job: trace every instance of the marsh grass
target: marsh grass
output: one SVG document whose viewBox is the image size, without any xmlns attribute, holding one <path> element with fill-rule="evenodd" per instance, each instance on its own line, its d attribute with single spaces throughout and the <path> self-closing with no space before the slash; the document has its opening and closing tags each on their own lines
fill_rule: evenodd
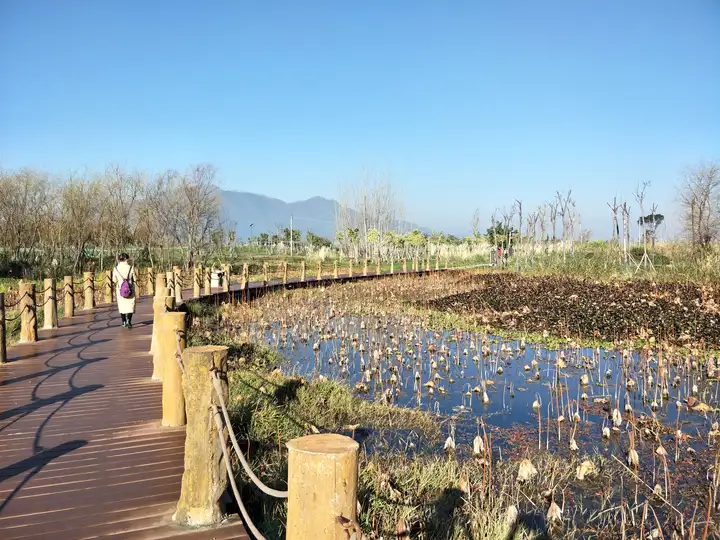
<svg viewBox="0 0 720 540">
<path fill-rule="evenodd" d="M 229 374 L 231 419 L 236 432 L 256 474 L 271 487 L 286 489 L 287 467 L 286 442 L 293 438 L 317 432 L 337 432 L 352 436 L 361 442 L 359 469 L 359 522 L 367 538 L 415 538 L 451 540 L 467 538 L 505 539 L 538 538 L 620 538 L 623 527 L 633 528 L 622 519 L 646 499 L 622 467 L 598 455 L 567 457 L 532 450 L 529 442 L 524 454 L 538 471 L 532 481 L 518 482 L 518 458 L 502 460 L 495 450 L 474 457 L 470 448 L 458 447 L 457 452 L 447 456 L 433 452 L 430 448 L 440 437 L 437 418 L 427 413 L 361 400 L 341 383 L 320 379 L 310 381 L 282 375 L 278 372 L 253 368 L 233 371 Z M 283 538 L 286 515 L 285 503 L 265 496 L 253 487 L 240 469 L 235 467 L 242 486 L 242 496 L 267 538 Z M 392 432 L 412 430 L 428 443 L 425 450 L 415 450 L 385 441 Z M 592 461 L 596 473 L 582 482 L 576 479 L 576 467 L 584 460 Z M 553 500 L 562 510 L 562 522 L 549 523 L 546 515 Z M 623 489 L 629 497 L 623 500 Z"/>
</svg>

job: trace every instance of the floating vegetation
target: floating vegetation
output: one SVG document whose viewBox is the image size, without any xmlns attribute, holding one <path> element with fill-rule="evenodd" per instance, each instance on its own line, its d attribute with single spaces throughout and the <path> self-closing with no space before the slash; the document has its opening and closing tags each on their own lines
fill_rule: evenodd
<svg viewBox="0 0 720 540">
<path fill-rule="evenodd" d="M 416 538 L 475 538 L 482 530 L 494 531 L 488 538 L 549 536 L 591 538 L 636 537 L 656 530 L 668 536 L 702 538 L 705 531 L 715 535 L 720 481 L 718 359 L 705 338 L 690 334 L 681 321 L 673 327 L 681 334 L 659 331 L 649 315 L 643 328 L 598 336 L 610 342 L 605 347 L 589 346 L 580 338 L 558 338 L 547 330 L 544 344 L 498 336 L 476 321 L 488 310 L 448 303 L 448 298 L 471 298 L 480 282 L 505 276 L 436 275 L 425 279 L 399 278 L 266 295 L 248 305 L 226 306 L 193 325 L 192 339 L 234 344 L 236 365 L 244 370 L 232 380 L 246 380 L 248 367 L 262 365 L 278 383 L 233 384 L 230 398 L 244 413 L 236 413 L 249 438 L 262 444 L 269 471 L 282 471 L 283 441 L 308 432 L 331 431 L 347 434 L 362 442 L 360 522 L 369 538 L 389 537 L 401 530 Z M 691 313 L 696 320 L 712 306 L 712 293 L 702 290 L 703 299 Z M 616 291 L 615 301 L 631 309 L 636 296 L 621 298 L 625 285 L 603 285 Z M 295 395 L 278 400 L 274 387 L 296 385 Z M 443 314 L 428 307 L 452 304 L 457 313 Z M 277 360 L 271 363 L 254 361 L 254 356 Z M 545 321 L 562 320 L 553 314 Z M 567 313 L 565 321 L 580 315 Z M 268 517 L 278 510 L 266 509 Z"/>
<path fill-rule="evenodd" d="M 513 274 L 491 273 L 469 277 L 472 290 L 430 300 L 425 306 L 437 310 L 477 315 L 483 323 L 504 328 L 519 329 L 530 332 L 547 332 L 555 336 L 600 339 L 609 342 L 628 339 L 635 340 L 641 339 L 652 343 L 659 341 L 687 345 L 691 343 L 714 348 L 720 347 L 720 289 L 707 285 L 702 286 L 686 283 L 653 282 L 645 280 L 635 280 L 609 283 L 552 276 L 537 277 Z"/>
</svg>

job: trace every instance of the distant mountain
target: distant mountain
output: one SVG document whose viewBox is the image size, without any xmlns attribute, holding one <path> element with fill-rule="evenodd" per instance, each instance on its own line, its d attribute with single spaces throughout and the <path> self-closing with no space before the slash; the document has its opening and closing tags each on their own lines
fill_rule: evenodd
<svg viewBox="0 0 720 540">
<path fill-rule="evenodd" d="M 335 221 L 337 201 L 317 196 L 306 200 L 290 203 L 277 199 L 253 193 L 220 190 L 222 217 L 229 227 L 235 227 L 238 238 L 247 239 L 250 235 L 250 224 L 253 223 L 252 232 L 253 236 L 263 233 L 275 234 L 281 228 L 290 227 L 290 216 L 293 216 L 293 227 L 304 232 L 310 230 L 315 234 L 333 240 L 335 236 Z M 402 222 L 401 227 L 405 230 L 419 229 L 429 234 L 430 230 L 412 223 Z"/>
</svg>

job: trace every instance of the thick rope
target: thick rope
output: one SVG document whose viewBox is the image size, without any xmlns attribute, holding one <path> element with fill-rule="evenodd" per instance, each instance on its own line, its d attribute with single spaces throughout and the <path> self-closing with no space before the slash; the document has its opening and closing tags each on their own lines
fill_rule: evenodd
<svg viewBox="0 0 720 540">
<path fill-rule="evenodd" d="M 13 303 L 9 304 L 5 303 L 5 308 L 8 309 L 13 308 L 19 305 L 26 296 L 30 296 L 25 292 L 19 299 Z"/>
<path fill-rule="evenodd" d="M 265 538 L 253 523 L 243 503 L 239 493 L 232 469 L 228 450 L 223 433 L 222 421 L 220 417 L 220 413 L 216 405 L 215 410 L 214 418 L 223 453 L 224 460 L 231 485 L 235 498 L 241 513 L 246 523 L 250 529 L 254 537 L 260 540 L 265 540 Z"/>
<path fill-rule="evenodd" d="M 184 364 L 182 360 L 181 338 L 180 331 L 176 330 L 176 350 L 175 357 L 177 361 L 181 371 L 184 375 L 185 371 Z"/>
<path fill-rule="evenodd" d="M 288 491 L 282 491 L 271 488 L 265 484 L 254 474 L 244 456 L 243 452 L 241 451 L 235 435 L 223 397 L 217 372 L 211 372 L 212 383 L 220 402 L 224 419 L 227 426 L 234 449 L 239 458 L 244 470 L 258 488 L 265 493 L 273 497 L 283 499 L 288 497 Z"/>
</svg>

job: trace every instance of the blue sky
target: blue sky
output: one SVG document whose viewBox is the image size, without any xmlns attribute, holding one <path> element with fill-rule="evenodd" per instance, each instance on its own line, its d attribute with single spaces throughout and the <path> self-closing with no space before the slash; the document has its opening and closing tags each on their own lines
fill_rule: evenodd
<svg viewBox="0 0 720 540">
<path fill-rule="evenodd" d="M 616 194 L 629 197 L 637 182 L 652 181 L 647 197 L 670 216 L 682 168 L 702 160 L 720 159 L 720 3 L 716 0 L 501 1 L 483 2 L 366 1 L 362 2 L 100 1 L 0 0 L 0 167 L 32 166 L 61 174 L 85 168 L 102 169 L 110 162 L 153 172 L 200 162 L 214 163 L 224 188 L 261 193 L 291 201 L 317 195 L 337 197 L 339 185 L 359 180 L 365 169 L 388 176 L 403 194 L 408 219 L 451 232 L 466 232 L 476 206 L 487 223 L 492 210 L 522 198 L 527 209 L 551 197 L 557 189 L 573 189 L 585 224 L 600 238 L 610 230 L 607 202 Z"/>
</svg>

